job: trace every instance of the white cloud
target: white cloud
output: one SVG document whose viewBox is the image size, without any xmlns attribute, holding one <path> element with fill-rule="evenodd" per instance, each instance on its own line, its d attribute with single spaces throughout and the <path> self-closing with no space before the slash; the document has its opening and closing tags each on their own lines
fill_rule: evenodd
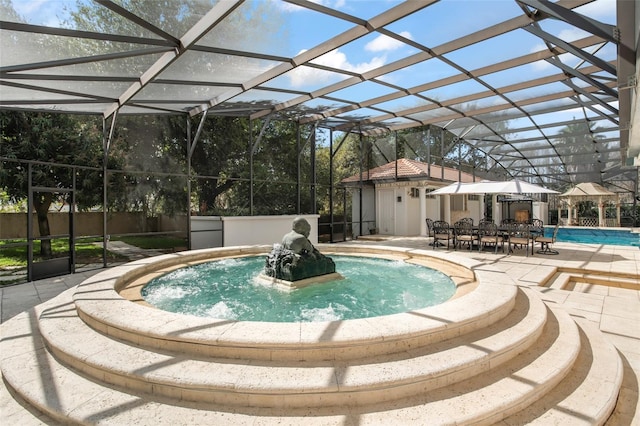
<svg viewBox="0 0 640 426">
<path fill-rule="evenodd" d="M 273 1 L 274 5 L 282 10 L 286 12 L 299 12 L 308 10 L 307 8 L 293 4 L 285 2 L 279 1 Z M 309 0 L 313 3 L 336 9 L 340 9 L 344 8 L 346 4 L 346 0 L 337 0 L 333 1 L 327 0 Z"/>
<path fill-rule="evenodd" d="M 542 71 L 547 70 L 554 67 L 554 65 L 553 65 L 548 62 L 543 60 L 539 60 L 530 64 L 530 67 L 535 71 Z"/>
<path fill-rule="evenodd" d="M 385 57 L 375 57 L 369 62 L 365 62 L 358 64 L 351 64 L 348 60 L 346 55 L 338 49 L 335 49 L 315 59 L 311 62 L 321 65 L 324 65 L 349 71 L 360 73 L 382 66 L 385 62 Z"/>
<path fill-rule="evenodd" d="M 530 65 L 534 71 L 542 71 L 554 66 L 544 60 L 540 60 L 530 63 Z M 542 51 L 547 51 L 548 47 L 542 42 L 535 45 L 531 48 L 529 53 L 534 53 Z"/>
<path fill-rule="evenodd" d="M 58 3 L 46 0 L 22 0 L 18 1 L 14 0 L 12 3 L 14 8 L 19 15 L 27 20 L 28 23 L 32 24 L 56 27 L 60 27 L 60 20 L 56 13 L 61 11 Z"/>
<path fill-rule="evenodd" d="M 568 42 L 572 42 L 589 36 L 588 32 L 575 28 L 562 30 L 557 36 L 562 40 Z M 542 70 L 547 69 L 554 66 L 546 61 L 542 60 L 532 63 L 531 66 L 536 70 Z M 532 47 L 529 53 L 533 53 L 541 51 L 547 51 L 548 47 L 544 43 L 540 42 Z M 568 57 L 567 53 L 560 56 Z"/>
<path fill-rule="evenodd" d="M 329 52 L 315 59 L 311 62 L 316 64 L 358 73 L 362 73 L 380 67 L 386 63 L 386 58 L 382 56 L 372 58 L 371 61 L 354 64 L 350 63 L 346 55 L 338 49 Z M 294 87 L 302 87 L 307 85 L 322 84 L 328 84 L 337 78 L 333 73 L 308 67 L 299 67 L 289 73 L 291 84 Z"/>
<path fill-rule="evenodd" d="M 289 3 L 283 2 L 275 2 L 275 6 L 281 10 L 285 12 L 297 12 L 306 10 L 306 9 L 297 5 Z"/>
<path fill-rule="evenodd" d="M 37 13 L 41 10 L 46 6 L 47 0 L 37 0 L 35 1 L 19 1 L 13 3 L 14 9 L 19 13 L 25 15 L 29 15 Z"/>
<path fill-rule="evenodd" d="M 575 9 L 579 13 L 594 19 L 602 20 L 606 18 L 611 18 L 615 19 L 616 15 L 616 0 L 597 0 Z"/>
<path fill-rule="evenodd" d="M 571 29 L 566 29 L 561 31 L 558 36 L 561 40 L 569 42 L 581 39 L 590 36 L 588 32 L 581 30 L 577 28 L 573 28 Z"/>
<path fill-rule="evenodd" d="M 403 43 L 395 39 L 385 35 L 380 35 L 373 40 L 365 45 L 365 50 L 373 52 L 388 51 L 395 50 L 403 46 Z M 406 38 L 411 40 L 413 38 L 409 32 L 401 32 L 400 35 Z"/>
</svg>

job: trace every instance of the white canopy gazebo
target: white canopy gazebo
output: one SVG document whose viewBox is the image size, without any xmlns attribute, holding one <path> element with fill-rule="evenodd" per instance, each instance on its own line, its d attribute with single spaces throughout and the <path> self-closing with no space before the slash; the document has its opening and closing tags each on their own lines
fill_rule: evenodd
<svg viewBox="0 0 640 426">
<path fill-rule="evenodd" d="M 456 182 L 434 191 L 429 194 L 434 195 L 484 194 L 489 194 L 493 196 L 493 218 L 497 220 L 503 217 L 504 212 L 502 207 L 498 210 L 496 206 L 502 206 L 506 205 L 507 215 L 511 217 L 510 209 L 512 204 L 519 205 L 528 203 L 528 208 L 516 212 L 516 220 L 521 221 L 528 221 L 537 214 L 534 208 L 532 198 L 524 198 L 520 197 L 508 199 L 499 199 L 497 194 L 557 194 L 557 191 L 538 185 L 533 184 L 517 179 L 507 181 L 495 181 L 485 180 L 478 182 L 462 183 L 464 182 Z M 548 212 L 546 202 L 538 204 L 537 216 L 541 218 L 546 217 Z M 520 213 L 524 213 L 521 219 L 518 217 Z"/>
<path fill-rule="evenodd" d="M 598 208 L 598 222 L 597 226 L 602 227 L 607 226 L 605 219 L 604 206 L 606 200 L 616 200 L 616 226 L 620 226 L 619 222 L 620 214 L 620 205 L 618 201 L 618 194 L 610 191 L 597 183 L 589 182 L 578 184 L 574 187 L 559 196 L 562 199 L 567 203 L 568 209 L 568 225 L 576 224 L 574 221 L 575 217 L 575 209 L 579 201 L 593 201 L 597 202 Z M 593 225 L 590 223 L 585 222 L 577 224 L 585 226 Z M 560 219 L 560 210 L 557 215 Z"/>
<path fill-rule="evenodd" d="M 430 195 L 477 194 L 487 194 L 508 193 L 512 194 L 539 193 L 557 193 L 557 191 L 516 179 L 509 181 L 490 181 L 486 180 L 478 182 L 462 183 L 464 182 L 456 182 L 437 190 L 431 192 Z"/>
</svg>

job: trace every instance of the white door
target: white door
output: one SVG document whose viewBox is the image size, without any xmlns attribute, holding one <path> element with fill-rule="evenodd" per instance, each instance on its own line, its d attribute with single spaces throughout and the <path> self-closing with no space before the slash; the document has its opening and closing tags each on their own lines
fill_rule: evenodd
<svg viewBox="0 0 640 426">
<path fill-rule="evenodd" d="M 378 206 L 379 216 L 378 226 L 380 234 L 389 235 L 394 235 L 395 231 L 395 191 L 392 189 L 379 190 Z"/>
</svg>

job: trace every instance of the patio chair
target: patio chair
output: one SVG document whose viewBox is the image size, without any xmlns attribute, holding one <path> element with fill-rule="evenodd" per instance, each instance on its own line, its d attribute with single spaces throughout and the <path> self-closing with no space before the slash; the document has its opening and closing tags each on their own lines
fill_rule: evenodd
<svg viewBox="0 0 640 426">
<path fill-rule="evenodd" d="M 515 223 L 515 220 L 511 218 L 506 218 L 501 220 L 501 225 L 503 226 L 507 226 L 512 224 Z"/>
<path fill-rule="evenodd" d="M 557 223 L 554 229 L 551 237 L 547 237 L 541 236 L 535 240 L 541 244 L 541 248 L 536 252 L 540 254 L 551 255 L 556 255 L 560 253 L 550 247 L 556 240 L 559 227 L 559 223 Z"/>
<path fill-rule="evenodd" d="M 469 244 L 469 250 L 471 251 L 474 242 L 477 241 L 478 237 L 473 230 L 473 225 L 469 222 L 465 220 L 460 220 L 454 224 L 454 232 L 455 236 L 454 245 L 454 250 L 457 246 L 462 248 L 463 244 Z"/>
<path fill-rule="evenodd" d="M 479 236 L 478 251 L 481 251 L 482 247 L 486 247 L 488 245 L 494 245 L 494 253 L 497 253 L 497 248 L 499 243 L 501 246 L 503 254 L 504 252 L 504 237 L 499 233 L 498 228 L 496 224 L 492 222 L 481 222 L 479 225 Z"/>
<path fill-rule="evenodd" d="M 434 221 L 431 219 L 426 217 L 427 235 L 429 237 L 434 237 L 434 233 L 433 226 Z M 434 246 L 434 244 L 436 244 L 435 240 L 430 243 L 429 242 L 429 246 Z M 441 243 L 437 243 L 438 245 L 442 245 Z"/>
<path fill-rule="evenodd" d="M 520 248 L 525 248 L 527 257 L 529 253 L 529 245 L 531 244 L 533 255 L 533 241 L 531 238 L 530 225 L 523 223 L 513 223 L 509 225 L 509 238 L 508 236 L 509 253 L 513 253 L 513 248 L 517 247 Z"/>
<path fill-rule="evenodd" d="M 426 218 L 427 234 L 428 237 L 433 237 L 433 220 L 429 218 Z"/>
<path fill-rule="evenodd" d="M 463 222 L 471 224 L 472 227 L 474 223 L 474 219 L 470 217 L 466 217 L 461 219 L 460 218 L 459 222 Z"/>
<path fill-rule="evenodd" d="M 536 238 L 540 237 L 544 235 L 544 222 L 540 219 L 532 219 L 530 229 L 531 234 L 533 239 L 536 240 Z"/>
<path fill-rule="evenodd" d="M 449 223 L 445 221 L 434 221 L 433 225 L 434 241 L 434 249 L 439 245 L 444 245 L 438 242 L 442 240 L 447 240 L 447 249 L 449 249 L 450 242 L 454 237 L 450 227 Z"/>
</svg>

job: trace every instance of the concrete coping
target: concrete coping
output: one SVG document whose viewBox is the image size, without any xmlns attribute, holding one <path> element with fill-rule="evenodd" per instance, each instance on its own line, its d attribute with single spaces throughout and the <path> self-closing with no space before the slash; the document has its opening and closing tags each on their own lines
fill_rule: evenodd
<svg viewBox="0 0 640 426">
<path fill-rule="evenodd" d="M 187 251 L 137 260 L 96 274 L 77 286 L 73 298 L 79 314 L 87 323 L 98 324 L 106 333 L 116 334 L 129 333 L 163 341 L 186 342 L 192 344 L 247 348 L 262 348 L 271 350 L 338 349 L 356 345 L 369 345 L 378 342 L 390 343 L 419 338 L 423 339 L 445 333 L 454 335 L 465 327 L 483 327 L 507 315 L 514 305 L 517 288 L 512 280 L 504 273 L 484 268 L 480 262 L 446 253 L 394 247 L 338 244 L 319 245 L 319 251 L 329 254 L 363 255 L 401 259 L 441 270 L 454 278 L 458 288 L 455 297 L 439 305 L 403 313 L 378 317 L 338 321 L 289 323 L 236 321 L 224 319 L 205 318 L 168 312 L 138 303 L 123 296 L 122 291 L 142 278 L 147 280 L 174 268 L 222 258 L 266 254 L 271 250 L 271 246 L 245 246 Z"/>
</svg>

